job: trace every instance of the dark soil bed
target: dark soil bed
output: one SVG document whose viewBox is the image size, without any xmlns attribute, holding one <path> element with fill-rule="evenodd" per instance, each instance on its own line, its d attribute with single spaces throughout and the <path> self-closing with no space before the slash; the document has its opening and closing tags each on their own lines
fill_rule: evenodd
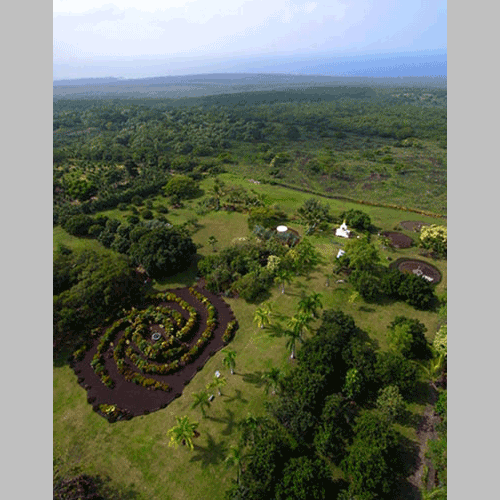
<svg viewBox="0 0 500 500">
<path fill-rule="evenodd" d="M 166 407 L 171 401 L 180 396 L 184 388 L 209 359 L 213 355 L 225 345 L 222 339 L 224 333 L 229 322 L 235 320 L 233 312 L 223 299 L 197 286 L 196 290 L 208 298 L 217 311 L 217 319 L 218 323 L 213 336 L 205 346 L 200 355 L 189 364 L 172 373 L 164 375 L 146 375 L 171 387 L 169 391 L 152 390 L 128 381 L 119 373 L 112 355 L 112 347 L 105 354 L 105 367 L 116 386 L 111 389 L 104 385 L 90 364 L 98 346 L 99 338 L 97 338 L 82 360 L 71 363 L 80 384 L 87 392 L 88 402 L 93 405 L 94 410 L 100 414 L 98 407 L 101 404 L 115 405 L 130 418 L 136 416 L 150 413 Z M 197 331 L 188 344 L 193 345 L 201 336 L 206 327 L 207 311 L 201 302 L 189 292 L 188 288 L 170 290 L 197 310 L 200 317 Z M 179 308 L 178 304 L 171 302 L 162 302 L 162 304 L 178 310 L 187 316 L 186 312 Z M 114 344 L 118 341 L 123 332 L 119 332 Z"/>
<path fill-rule="evenodd" d="M 390 240 L 391 247 L 392 246 L 395 248 L 408 248 L 412 246 L 413 242 L 412 238 L 402 233 L 386 231 L 381 234 L 386 237 Z"/>
<path fill-rule="evenodd" d="M 402 227 L 402 228 L 409 231 L 420 232 L 421 228 L 425 226 L 431 225 L 429 223 L 420 221 L 403 221 L 398 224 Z"/>
<path fill-rule="evenodd" d="M 436 284 L 440 282 L 442 278 L 440 271 L 436 268 L 427 262 L 415 259 L 401 258 L 391 263 L 389 267 L 398 269 L 402 272 L 408 272 L 412 273 L 416 270 L 415 274 L 419 274 L 418 270 L 420 270 L 422 274 L 433 279 L 431 283 Z"/>
</svg>

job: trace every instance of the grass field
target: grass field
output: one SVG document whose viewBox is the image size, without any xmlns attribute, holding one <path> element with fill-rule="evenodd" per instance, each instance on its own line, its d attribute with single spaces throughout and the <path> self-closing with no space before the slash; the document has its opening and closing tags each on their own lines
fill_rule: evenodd
<svg viewBox="0 0 500 500">
<path fill-rule="evenodd" d="M 117 486 L 131 487 L 136 493 L 135 500 L 174 500 L 223 499 L 224 491 L 236 475 L 236 471 L 225 467 L 224 460 L 229 447 L 238 440 L 237 424 L 249 413 L 256 415 L 263 414 L 265 401 L 273 396 L 266 396 L 259 379 L 261 374 L 275 366 L 287 371 L 291 365 L 284 338 L 270 336 L 268 329 L 259 329 L 253 322 L 255 307 L 239 299 L 227 299 L 238 320 L 240 327 L 229 348 L 237 351 L 236 372 L 233 376 L 222 366 L 223 350 L 214 355 L 186 388 L 182 396 L 171 403 L 167 408 L 149 415 L 111 424 L 93 412 L 86 400 L 86 393 L 77 383 L 75 375 L 68 366 L 56 366 L 53 371 L 54 455 L 69 465 L 78 465 L 86 472 L 108 475 Z M 383 305 L 365 303 L 361 298 L 351 304 L 348 300 L 352 290 L 349 284 L 325 284 L 325 274 L 331 269 L 337 250 L 345 243 L 330 230 L 310 238 L 323 256 L 325 262 L 317 271 L 292 283 L 283 294 L 274 286 L 270 300 L 281 314 L 291 316 L 302 292 L 320 291 L 325 308 L 340 308 L 353 316 L 358 326 L 367 332 L 380 349 L 386 349 L 387 325 L 399 314 L 418 319 L 426 325 L 428 338 L 432 339 L 437 327 L 437 313 L 417 310 L 401 302 L 394 302 Z M 200 256 L 214 252 L 207 240 L 212 234 L 217 238 L 219 250 L 230 244 L 234 238 L 250 236 L 245 214 L 212 211 L 204 216 L 197 216 L 200 226 L 193 236 L 194 242 L 203 246 L 199 250 Z M 221 175 L 227 186 L 240 185 L 265 195 L 267 204 L 276 203 L 290 215 L 311 195 L 264 184 L 256 185 L 229 173 Z M 369 214 L 375 226 L 383 230 L 392 230 L 401 220 L 421 220 L 433 223 L 446 224 L 443 220 L 391 209 L 358 205 L 327 199 L 333 213 L 356 207 Z M 175 417 L 185 415 L 199 422 L 200 437 L 195 440 L 195 450 L 191 452 L 182 446 L 177 450 L 168 446 L 167 430 L 175 424 Z M 223 397 L 216 396 L 204 419 L 198 410 L 191 410 L 192 394 L 204 388 L 218 369 L 227 377 L 228 384 L 222 389 Z M 54 230 L 54 247 L 59 243 L 75 248 L 88 248 L 104 250 L 96 240 L 74 238 L 57 226 Z M 197 275 L 193 265 L 188 271 L 154 285 L 159 289 L 191 285 Z M 182 223 L 194 216 L 192 200 L 182 209 L 171 211 L 166 217 L 174 224 Z M 403 250 L 381 250 L 382 260 L 388 264 L 387 258 L 412 257 L 421 258 L 416 247 Z M 446 290 L 446 261 L 432 261 L 444 277 L 437 289 L 438 296 Z M 408 438 L 415 439 L 415 419 L 399 430 Z M 416 416 L 423 411 L 422 401 L 417 401 L 410 406 L 410 411 Z M 116 210 L 104 213 L 112 217 L 128 215 Z M 204 180 L 201 187 L 207 190 L 214 181 Z M 290 226 L 303 233 L 303 226 L 291 222 Z M 416 240 L 416 233 L 404 232 Z M 373 240 L 380 245 L 376 235 Z"/>
</svg>

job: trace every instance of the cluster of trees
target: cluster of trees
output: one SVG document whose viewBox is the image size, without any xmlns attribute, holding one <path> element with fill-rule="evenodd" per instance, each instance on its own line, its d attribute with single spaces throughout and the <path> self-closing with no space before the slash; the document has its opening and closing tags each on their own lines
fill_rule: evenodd
<svg viewBox="0 0 500 500">
<path fill-rule="evenodd" d="M 375 351 L 365 340 L 365 334 L 357 328 L 353 318 L 338 310 L 323 310 L 321 325 L 312 336 L 305 340 L 297 354 L 298 363 L 285 377 L 276 369 L 268 378 L 273 380 L 273 395 L 267 403 L 267 414 L 261 418 L 248 419 L 244 422 L 239 454 L 243 472 L 225 495 L 229 499 L 286 498 L 318 499 L 323 498 L 385 498 L 394 493 L 398 480 L 408 472 L 403 465 L 404 441 L 392 425 L 403 416 L 407 399 L 413 392 L 417 378 L 417 366 L 412 362 L 413 356 L 420 356 L 420 325 L 407 318 L 397 318 L 390 326 L 391 331 L 403 324 L 408 325 L 414 336 L 410 347 L 396 342 L 393 349 L 388 352 Z M 331 471 L 332 467 L 337 469 L 343 479 L 332 480 Z"/>
<path fill-rule="evenodd" d="M 78 251 L 61 250 L 55 251 L 53 259 L 53 337 L 55 354 L 59 353 L 64 344 L 69 343 L 72 347 L 81 340 L 81 336 L 86 334 L 104 320 L 124 308 L 141 302 L 143 298 L 143 285 L 136 272 L 130 267 L 128 258 L 110 252 Z"/>
<path fill-rule="evenodd" d="M 157 278 L 173 275 L 186 269 L 192 262 L 197 250 L 186 227 L 174 227 L 164 219 L 153 219 L 145 221 L 141 221 L 137 218 L 129 220 L 129 223 L 121 223 L 117 220 L 102 216 L 93 217 L 85 214 L 79 214 L 68 218 L 63 227 L 71 234 L 77 236 L 90 236 L 97 239 L 104 246 L 130 257 L 131 264 L 135 266 L 142 266 L 150 277 Z"/>
<path fill-rule="evenodd" d="M 285 285 L 291 282 L 294 276 L 311 272 L 320 261 L 320 256 L 308 240 L 304 239 L 292 249 L 274 239 L 270 239 L 266 241 L 255 241 L 247 240 L 231 246 L 216 254 L 207 256 L 198 262 L 199 273 L 205 278 L 207 290 L 232 294 L 237 294 L 248 302 L 259 302 L 266 298 L 273 283 L 281 285 L 283 294 Z"/>
<path fill-rule="evenodd" d="M 347 132 L 363 140 L 367 137 L 382 137 L 400 141 L 408 137 L 434 139 L 439 142 L 446 141 L 446 110 L 403 106 L 370 96 L 349 96 L 331 101 L 322 92 L 314 97 L 309 96 L 307 106 L 302 102 L 251 104 L 251 94 L 246 95 L 245 106 L 235 105 L 230 100 L 241 102 L 242 94 L 227 96 L 226 102 L 220 96 L 203 98 L 196 104 L 187 98 L 184 107 L 174 100 L 136 101 L 101 101 L 62 100 L 55 103 L 53 116 L 54 202 L 58 207 L 76 199 L 85 203 L 86 210 L 96 211 L 126 202 L 134 195 L 158 190 L 168 181 L 167 172 L 207 174 L 220 172 L 228 165 L 235 164 L 241 156 L 240 144 L 256 144 L 253 158 L 262 165 L 267 165 L 269 176 L 278 177 L 297 159 L 286 150 L 296 148 L 297 140 L 312 137 L 344 137 Z M 308 153 L 305 163 L 307 172 L 312 175 L 327 173 L 338 179 L 346 178 L 341 166 L 336 164 L 333 151 L 311 157 Z"/>
<path fill-rule="evenodd" d="M 396 269 L 390 269 L 381 265 L 379 252 L 368 236 L 362 238 L 350 240 L 346 243 L 346 253 L 338 259 L 335 265 L 337 270 L 346 269 L 350 272 L 349 279 L 356 291 L 367 301 L 376 301 L 385 296 L 398 300 L 402 300 L 419 309 L 428 309 L 435 304 L 436 298 L 433 284 L 418 276 L 410 273 L 404 273 Z"/>
</svg>

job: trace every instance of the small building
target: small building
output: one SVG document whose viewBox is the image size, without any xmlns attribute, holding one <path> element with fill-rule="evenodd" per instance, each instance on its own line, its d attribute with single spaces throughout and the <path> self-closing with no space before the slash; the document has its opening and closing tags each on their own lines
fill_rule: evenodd
<svg viewBox="0 0 500 500">
<path fill-rule="evenodd" d="M 340 227 L 336 229 L 335 235 L 340 237 L 349 238 L 350 236 L 350 230 L 348 230 L 345 220 Z"/>
</svg>

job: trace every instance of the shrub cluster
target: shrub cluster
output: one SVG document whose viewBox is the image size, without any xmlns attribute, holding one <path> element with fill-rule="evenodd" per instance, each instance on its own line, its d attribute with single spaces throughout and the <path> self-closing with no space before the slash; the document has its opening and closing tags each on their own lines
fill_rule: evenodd
<svg viewBox="0 0 500 500">
<path fill-rule="evenodd" d="M 237 320 L 232 320 L 234 321 L 231 321 L 227 324 L 226 329 L 222 337 L 222 339 L 225 344 L 229 343 L 232 339 L 234 334 L 238 327 Z"/>
</svg>

